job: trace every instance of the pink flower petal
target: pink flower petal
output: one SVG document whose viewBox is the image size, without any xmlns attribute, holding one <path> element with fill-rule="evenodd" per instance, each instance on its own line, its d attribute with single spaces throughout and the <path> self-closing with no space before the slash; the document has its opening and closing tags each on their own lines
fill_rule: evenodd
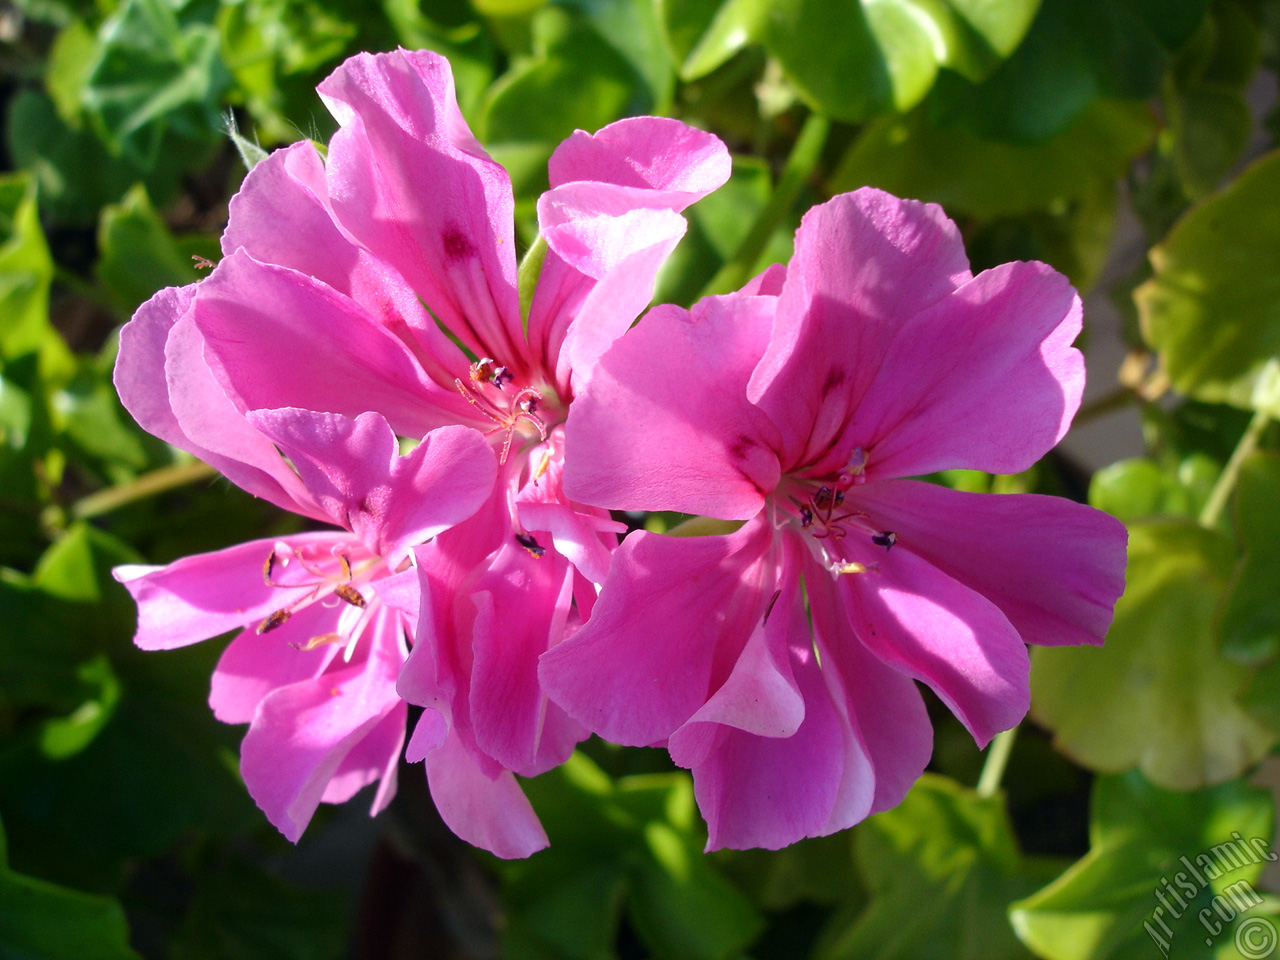
<svg viewBox="0 0 1280 960">
<path fill-rule="evenodd" d="M 122 331 L 113 381 L 124 405 L 145 430 L 209 463 L 242 488 L 287 509 L 315 516 L 306 492 L 273 446 L 245 422 L 206 368 L 203 358 L 203 341 L 189 321 L 196 290 L 195 284 L 180 288 L 165 288 L 142 305 Z M 189 405 L 199 412 L 199 417 L 181 416 Z"/>
<path fill-rule="evenodd" d="M 260 635 L 254 626 L 243 630 L 225 649 L 213 673 L 209 701 L 217 719 L 227 723 L 247 723 L 252 720 L 259 704 L 272 690 L 319 676 L 340 651 L 339 645 L 327 644 L 309 650 L 305 648 L 309 640 L 336 631 L 340 611 L 318 603 L 300 610 L 278 627 Z"/>
<path fill-rule="evenodd" d="M 775 303 L 772 298 L 729 296 L 703 300 L 692 314 L 668 305 L 654 309 L 607 353 L 595 372 L 592 387 L 573 404 L 566 430 L 565 492 L 575 500 L 617 509 L 674 510 L 728 519 L 745 519 L 757 514 L 780 476 L 775 450 L 782 444 L 768 420 L 745 398 L 745 381 L 764 350 Z"/>
<path fill-rule="evenodd" d="M 559 145 L 549 162 L 550 183 L 553 188 L 574 181 L 597 181 L 647 189 L 664 194 L 664 204 L 677 212 L 726 183 L 731 173 L 731 159 L 725 145 L 716 137 L 673 119 L 656 117 L 638 117 L 617 121 L 592 134 L 579 130 Z"/>
<path fill-rule="evenodd" d="M 867 477 L 913 476 L 951 468 L 971 468 L 997 473 L 1015 473 L 1029 468 L 1065 435 L 1082 396 L 1085 375 L 1083 355 L 1071 346 L 1081 327 L 1081 303 L 1066 278 L 1042 263 L 1010 263 L 982 273 L 950 296 L 904 323 L 879 367 L 879 372 L 852 417 L 848 441 L 868 451 Z"/>
<path fill-rule="evenodd" d="M 395 678 L 401 659 L 394 643 L 377 642 L 366 661 L 273 691 L 263 700 L 242 744 L 241 769 L 248 791 L 272 823 L 288 838 L 296 843 L 345 760 L 393 714 L 403 723 L 405 706 L 395 693 Z M 378 735 L 377 742 L 384 748 L 392 743 L 389 737 Z M 390 761 L 384 756 L 378 766 L 384 770 Z M 379 616 L 396 617 L 395 613 L 380 611 Z M 380 632 L 385 627 L 378 625 L 370 628 Z"/>
<path fill-rule="evenodd" d="M 1029 706 L 1029 656 L 1020 637 L 997 606 L 912 553 L 912 544 L 900 542 L 888 552 L 869 546 L 851 559 L 878 567 L 867 572 L 840 575 L 836 584 L 825 588 L 839 590 L 856 635 L 877 658 L 897 671 L 927 683 L 953 711 L 983 747 L 996 733 L 1020 723 Z M 824 587 L 816 583 L 808 586 L 811 597 Z"/>
<path fill-rule="evenodd" d="M 299 547 L 346 542 L 347 536 L 333 531 L 253 541 L 213 552 L 186 557 L 164 567 L 122 566 L 113 569 L 113 576 L 125 586 L 139 606 L 139 620 L 135 643 L 146 650 L 170 649 L 185 646 L 259 621 L 283 606 L 282 599 L 293 599 L 296 592 L 285 592 L 264 582 L 263 565 L 279 541 Z"/>
<path fill-rule="evenodd" d="M 549 551 L 537 559 L 512 543 L 501 550 L 471 596 L 477 611 L 472 634 L 473 657 L 470 694 L 472 727 L 477 747 L 504 767 L 530 777 L 565 762 L 576 743 L 588 734 L 545 697 L 538 680 L 538 657 L 563 637 L 571 599 L 572 568 L 562 557 Z"/>
<path fill-rule="evenodd" d="M 878 524 L 897 533 L 912 551 L 941 571 L 995 603 L 1026 642 L 1052 645 L 1090 643 L 1101 644 L 1112 619 L 1114 605 L 1124 587 L 1127 533 L 1123 524 L 1103 512 L 1057 497 L 1030 495 L 993 495 L 964 493 L 917 481 L 889 481 L 856 487 L 858 506 L 873 516 Z"/>
<path fill-rule="evenodd" d="M 382 413 L 398 435 L 421 436 L 436 426 L 459 421 L 453 409 L 463 402 L 451 384 L 447 389 L 430 380 L 403 342 L 387 331 L 353 301 L 312 278 L 285 268 L 257 262 L 242 250 L 224 259 L 211 276 L 201 282 L 194 318 L 206 340 L 206 355 L 216 377 L 241 410 L 292 407 L 356 416 L 372 409 Z"/>
<path fill-rule="evenodd" d="M 493 779 L 484 773 L 456 736 L 450 736 L 439 748 L 427 754 L 425 761 L 427 777 L 433 799 L 445 823 L 462 839 L 503 859 L 525 858 L 548 845 L 547 837 L 526 797 L 512 774 L 506 770 Z"/>
<path fill-rule="evenodd" d="M 325 166 L 313 143 L 306 139 L 274 152 L 255 166 L 230 202 L 228 223 L 220 244 L 226 256 L 242 248 L 258 261 L 284 266 L 313 277 L 357 302 L 388 330 L 404 334 L 407 342 L 421 344 L 417 356 L 437 382 L 448 384 L 455 377 L 465 377 L 468 361 L 435 323 L 414 292 L 395 269 L 356 244 L 335 221 L 329 205 Z"/>
<path fill-rule="evenodd" d="M 899 199 L 876 189 L 864 188 L 811 209 L 803 218 L 781 295 L 771 346 L 752 376 L 747 395 L 779 426 L 787 443 L 781 455 L 784 471 L 830 459 L 833 445 L 861 402 L 901 325 L 971 279 L 959 232 L 939 206 Z M 844 461 L 828 463 L 830 469 L 842 467 Z"/>
<path fill-rule="evenodd" d="M 384 418 L 375 413 L 365 413 L 353 420 L 339 415 L 289 408 L 249 412 L 248 419 L 278 444 L 294 464 L 307 487 L 335 524 L 350 529 L 395 570 L 409 546 L 426 540 L 470 516 L 488 498 L 497 474 L 497 458 L 482 434 L 462 426 L 436 428 L 408 456 L 400 457 L 398 442 Z"/>
<path fill-rule="evenodd" d="M 459 112 L 448 61 L 433 52 L 400 50 L 380 55 L 359 54 L 343 63 L 317 90 L 342 127 L 331 140 L 327 163 L 330 203 L 342 225 L 376 256 L 395 267 L 445 325 L 458 334 L 477 355 L 494 357 L 520 374 L 522 327 L 515 282 L 513 199 L 509 176 L 480 148 Z"/>
<path fill-rule="evenodd" d="M 629 536 L 615 553 L 610 573 L 587 625 L 541 657 L 540 678 L 548 696 L 588 728 L 614 742 L 626 745 L 649 745 L 666 739 L 689 720 L 725 681 L 763 614 L 774 582 L 770 549 L 772 530 L 757 521 L 728 536 L 675 538 L 641 532 Z"/>
</svg>

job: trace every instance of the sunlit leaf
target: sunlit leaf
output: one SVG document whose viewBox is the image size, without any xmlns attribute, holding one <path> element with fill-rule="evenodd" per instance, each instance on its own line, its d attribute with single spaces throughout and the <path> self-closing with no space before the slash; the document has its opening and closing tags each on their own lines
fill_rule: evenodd
<svg viewBox="0 0 1280 960">
<path fill-rule="evenodd" d="M 1214 617 L 1236 554 L 1229 538 L 1185 520 L 1131 523 L 1126 591 L 1117 604 L 1115 619 L 1102 648 L 1036 648 L 1032 656 L 1032 715 L 1053 732 L 1055 746 L 1079 762 L 1099 772 L 1119 772 L 1138 766 L 1151 781 L 1168 788 L 1185 790 L 1230 779 L 1258 760 L 1276 741 L 1277 735 L 1241 706 L 1240 696 L 1251 675 L 1249 669 L 1227 661 L 1219 651 Z"/>
<path fill-rule="evenodd" d="M 1175 389 L 1203 400 L 1250 407 L 1257 378 L 1270 356 L 1280 355 L 1280 272 L 1276 268 L 1276 250 L 1280 248 L 1280 150 L 1255 162 L 1224 190 L 1198 203 L 1178 222 L 1165 240 L 1149 252 L 1155 276 L 1135 292 L 1144 337 L 1155 350 Z"/>
<path fill-rule="evenodd" d="M 1230 918 L 1263 901 L 1251 888 L 1269 859 L 1274 815 L 1268 793 L 1236 781 L 1195 793 L 1172 792 L 1155 787 L 1135 772 L 1123 776 L 1098 778 L 1094 790 L 1090 831 L 1091 851 L 1045 889 L 1012 906 L 1011 919 L 1021 938 L 1046 960 L 1106 960 L 1162 954 L 1171 958 L 1237 958 Z M 1216 897 L 1223 896 L 1225 917 L 1213 908 Z"/>
</svg>

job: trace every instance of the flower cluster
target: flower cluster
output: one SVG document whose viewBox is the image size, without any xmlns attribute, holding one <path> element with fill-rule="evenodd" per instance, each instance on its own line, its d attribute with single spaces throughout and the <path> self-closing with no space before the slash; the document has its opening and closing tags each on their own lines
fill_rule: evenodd
<svg viewBox="0 0 1280 960">
<path fill-rule="evenodd" d="M 375 812 L 391 799 L 399 758 L 422 763 L 439 813 L 458 835 L 503 857 L 528 856 L 547 840 L 516 779 L 554 768 L 591 732 L 623 744 L 666 745 L 676 763 L 691 768 L 713 846 L 778 846 L 841 829 L 899 801 L 929 759 L 932 735 L 915 679 L 930 685 L 980 741 L 1018 722 L 1027 708 L 1027 643 L 1100 642 L 1123 582 L 1124 527 L 1092 509 L 1050 497 L 969 495 L 910 478 L 957 466 L 1004 473 L 1028 468 L 1065 433 L 1081 397 L 1080 303 L 1064 279 L 1042 264 L 1012 264 L 972 277 L 956 230 L 938 208 L 867 190 L 835 198 L 806 215 L 790 266 L 772 268 L 735 294 L 648 312 L 657 273 L 687 227 L 681 211 L 729 178 L 730 156 L 717 138 L 666 118 L 636 118 L 568 138 L 550 158 L 550 189 L 537 202 L 539 237 L 517 277 L 511 181 L 472 137 L 456 105 L 448 63 L 433 53 L 400 51 L 348 60 L 318 90 L 341 126 L 323 158 L 309 141 L 278 151 L 254 167 L 231 204 L 220 264 L 197 285 L 160 291 L 123 330 L 115 381 L 125 405 L 145 429 L 209 462 L 240 487 L 331 529 L 245 544 L 167 565 L 116 570 L 139 604 L 138 646 L 167 649 L 239 629 L 214 673 L 210 703 L 220 720 L 250 723 L 241 754 L 246 786 L 274 825 L 296 840 L 321 802 L 338 802 L 376 781 Z M 731 534 L 684 538 L 625 532 L 609 510 L 677 510 L 744 523 Z M 407 703 L 424 708 L 409 732 Z"/>
</svg>

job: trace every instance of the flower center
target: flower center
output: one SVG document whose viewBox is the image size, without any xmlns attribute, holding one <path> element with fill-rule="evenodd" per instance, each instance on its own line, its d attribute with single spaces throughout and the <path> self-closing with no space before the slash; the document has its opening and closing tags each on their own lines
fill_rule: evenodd
<svg viewBox="0 0 1280 960">
<path fill-rule="evenodd" d="M 540 441 L 547 441 L 548 425 L 543 407 L 545 403 L 543 393 L 532 387 L 517 387 L 514 382 L 514 376 L 507 367 L 490 358 L 484 358 L 471 364 L 468 383 L 456 378 L 454 382 L 460 394 L 486 418 L 496 424 L 486 435 L 505 434 L 499 462 L 506 464 L 514 437 L 518 432 L 524 439 L 531 440 L 536 436 Z"/>
<path fill-rule="evenodd" d="M 336 631 L 313 636 L 304 643 L 291 644 L 297 649 L 307 651 L 328 643 L 345 642 L 344 660 L 350 660 L 359 639 L 380 603 L 376 595 L 370 600 L 358 589 L 378 577 L 384 567 L 381 557 L 369 556 L 358 561 L 354 568 L 347 554 L 334 551 L 308 556 L 307 551 L 280 544 L 268 553 L 262 568 L 263 582 L 274 589 L 303 591 L 294 601 L 274 611 L 258 624 L 256 632 L 262 635 L 283 626 L 295 613 L 317 602 L 332 602 L 344 607 L 338 618 Z"/>
</svg>

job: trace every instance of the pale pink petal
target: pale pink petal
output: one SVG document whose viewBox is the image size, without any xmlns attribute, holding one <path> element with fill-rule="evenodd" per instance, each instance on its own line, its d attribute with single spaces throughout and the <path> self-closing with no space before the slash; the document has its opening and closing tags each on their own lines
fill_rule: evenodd
<svg viewBox="0 0 1280 960">
<path fill-rule="evenodd" d="M 491 779 L 478 765 L 456 736 L 449 736 L 441 746 L 426 755 L 425 766 L 432 797 L 443 820 L 460 838 L 503 859 L 525 858 L 548 845 L 547 837 L 537 817 L 514 776 L 507 770 Z"/>
<path fill-rule="evenodd" d="M 516 289 L 512 187 L 505 171 L 488 157 L 469 131 L 457 107 L 449 63 L 435 52 L 399 50 L 381 55 L 360 54 L 344 62 L 317 90 L 342 127 L 331 140 L 327 163 L 330 204 L 344 227 L 375 255 L 395 267 L 443 323 L 480 356 L 492 356 L 519 374 L 523 333 Z"/>
<path fill-rule="evenodd" d="M 565 492 L 575 500 L 616 509 L 673 510 L 728 519 L 744 519 L 757 515 L 780 476 L 775 450 L 781 442 L 771 424 L 746 398 L 744 384 L 765 348 L 774 302 L 773 298 L 730 296 L 704 299 L 692 314 L 670 305 L 654 309 L 607 353 L 595 372 L 592 387 L 573 404 L 566 430 Z"/>
<path fill-rule="evenodd" d="M 586 731 L 546 699 L 538 680 L 538 657 L 563 637 L 571 600 L 572 566 L 551 550 L 536 558 L 514 542 L 500 550 L 471 596 L 477 611 L 472 634 L 473 659 L 470 694 L 472 728 L 477 747 L 506 768 L 530 777 L 566 761 L 575 744 L 586 737 Z"/>
<path fill-rule="evenodd" d="M 1052 645 L 1090 643 L 1101 644 L 1112 619 L 1114 605 L 1124 587 L 1127 533 L 1123 524 L 1103 512 L 1061 498 L 1028 494 L 994 495 L 965 493 L 918 481 L 889 481 L 853 488 L 858 507 L 874 517 L 877 524 L 898 534 L 900 542 L 943 572 L 996 604 L 1026 642 Z"/>
<path fill-rule="evenodd" d="M 596 181 L 646 189 L 664 194 L 669 208 L 678 211 L 723 185 L 731 175 L 731 158 L 725 146 L 717 137 L 670 118 L 636 117 L 617 121 L 592 134 L 579 130 L 559 145 L 549 161 L 550 184 L 554 188 L 571 181 Z"/>
<path fill-rule="evenodd" d="M 309 276 L 281 267 L 257 262 L 242 250 L 224 259 L 212 275 L 202 281 L 195 308 L 195 320 L 205 338 L 205 354 L 220 384 L 241 410 L 295 407 L 354 416 L 373 409 L 383 414 L 398 435 L 421 436 L 437 425 L 459 421 L 454 408 L 468 406 L 451 385 L 447 389 L 435 383 L 424 372 L 405 344 L 378 324 L 357 303 Z"/>
<path fill-rule="evenodd" d="M 272 446 L 247 425 L 212 377 L 203 360 L 203 343 L 190 325 L 190 315 L 198 285 L 162 289 L 139 308 L 131 321 L 122 328 L 113 382 L 124 405 L 145 430 L 216 467 L 237 485 L 282 507 L 311 515 L 305 491 Z M 179 422 L 178 410 L 187 407 L 187 398 L 196 398 L 207 419 L 189 424 L 195 438 Z M 212 434 L 202 428 L 206 422 L 212 429 Z M 189 342 L 192 333 L 198 342 Z"/>
<path fill-rule="evenodd" d="M 411 453 L 401 458 L 397 440 L 386 421 L 376 413 L 364 413 L 355 419 L 293 408 L 252 411 L 246 417 L 287 454 L 310 491 L 334 523 L 350 529 L 394 570 L 410 545 L 424 541 L 470 516 L 489 497 L 497 471 L 496 455 L 480 432 L 461 426 L 440 427 L 428 434 Z"/>
<path fill-rule="evenodd" d="M 405 737 L 407 709 L 401 704 L 382 719 L 345 757 L 330 779 L 321 799 L 322 803 L 343 803 L 368 784 L 378 782 L 380 786 L 373 799 L 370 815 L 377 815 L 394 797 L 397 769 Z"/>
<path fill-rule="evenodd" d="M 556 551 L 565 557 L 585 576 L 597 585 L 604 582 L 611 558 L 611 549 L 617 545 L 617 534 L 625 532 L 626 527 L 604 516 L 596 516 L 589 512 L 590 508 L 577 509 L 564 503 L 519 501 L 517 505 L 518 516 L 523 529 L 532 533 L 545 533 L 550 539 Z"/>
<path fill-rule="evenodd" d="M 221 241 L 223 253 L 229 255 L 242 248 L 257 260 L 287 267 L 312 276 L 358 303 L 387 329 L 421 345 L 417 358 L 438 382 L 447 384 L 455 377 L 466 377 L 467 359 L 433 321 L 414 292 L 395 269 L 356 244 L 335 221 L 329 207 L 325 167 L 313 142 L 304 140 L 270 154 L 252 169 L 229 205 L 228 224 Z"/>
<path fill-rule="evenodd" d="M 939 206 L 899 199 L 876 189 L 864 188 L 813 208 L 803 218 L 779 302 L 772 343 L 751 379 L 748 392 L 781 429 L 786 442 L 782 457 L 784 471 L 820 462 L 831 470 L 844 465 L 833 460 L 832 448 L 861 401 L 902 324 L 971 279 L 959 232 Z"/>
<path fill-rule="evenodd" d="M 186 557 L 164 567 L 124 565 L 113 569 L 113 576 L 125 586 L 139 606 L 139 620 L 135 643 L 144 650 L 170 649 L 187 645 L 260 621 L 295 597 L 298 591 L 283 591 L 264 582 L 264 563 L 280 541 L 300 548 L 306 545 L 326 545 L 344 540 L 345 535 L 333 532 L 295 535 L 291 537 L 253 541 L 217 551 Z"/>
<path fill-rule="evenodd" d="M 319 602 L 300 610 L 278 627 L 260 635 L 255 626 L 242 631 L 225 649 L 213 673 L 209 701 L 216 717 L 225 723 L 247 723 L 252 720 L 259 703 L 274 689 L 317 677 L 340 651 L 340 645 L 329 643 L 307 650 L 308 640 L 335 632 L 340 612 Z M 282 591 L 278 601 L 282 601 L 289 595 Z"/>
<path fill-rule="evenodd" d="M 901 542 L 889 551 L 867 544 L 865 548 L 847 547 L 849 558 L 872 568 L 863 573 L 841 574 L 832 589 L 840 590 L 855 634 L 874 655 L 887 665 L 930 686 L 961 720 L 982 747 L 997 733 L 1020 723 L 1029 706 L 1029 658 L 1022 640 L 997 606 L 914 554 L 910 543 Z M 823 587 L 817 584 L 808 585 L 811 597 Z"/>
<path fill-rule="evenodd" d="M 404 704 L 395 694 L 395 678 L 401 659 L 394 644 L 374 644 L 367 661 L 327 672 L 319 677 L 275 690 L 263 700 L 242 744 L 241 769 L 248 791 L 272 823 L 290 840 L 297 841 L 321 801 L 331 780 L 352 752 L 392 714 L 403 716 Z M 381 610 L 377 616 L 396 617 L 395 613 Z M 386 747 L 391 741 L 381 736 L 377 742 Z M 378 765 L 385 770 L 386 759 Z"/>
<path fill-rule="evenodd" d="M 775 577 L 771 560 L 772 532 L 766 523 L 755 522 L 730 535 L 682 538 L 639 532 L 628 537 L 614 554 L 611 571 L 589 620 L 581 630 L 542 656 L 540 674 L 544 691 L 574 718 L 610 741 L 626 745 L 649 745 L 666 739 L 693 716 L 728 677 L 750 635 L 763 616 Z"/>
<path fill-rule="evenodd" d="M 1041 263 L 1009 263 L 986 271 L 942 301 L 904 323 L 879 368 L 879 372 L 852 416 L 846 441 L 868 450 L 868 478 L 921 475 L 943 469 L 967 468 L 996 473 L 1015 473 L 1029 468 L 1064 436 L 1081 399 L 1085 376 L 1083 355 L 1071 346 L 1081 327 L 1081 302 L 1065 277 Z"/>
</svg>

